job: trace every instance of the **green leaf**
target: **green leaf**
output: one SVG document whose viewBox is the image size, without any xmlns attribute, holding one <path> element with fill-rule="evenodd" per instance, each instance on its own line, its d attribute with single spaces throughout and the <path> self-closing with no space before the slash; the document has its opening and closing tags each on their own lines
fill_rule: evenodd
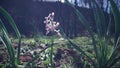
<svg viewBox="0 0 120 68">
<path fill-rule="evenodd" d="M 0 20 L 1 29 L 2 27 L 8 35 L 8 32 L 3 23 L 1 19 Z"/>
<path fill-rule="evenodd" d="M 14 21 L 8 12 L 1 7 L 0 8 L 0 13 L 3 14 L 3 15 L 10 24 L 14 30 L 18 38 L 21 37 L 18 29 Z"/>
<path fill-rule="evenodd" d="M 7 18 L 6 19 L 12 27 L 16 34 L 19 40 L 18 47 L 17 60 L 18 64 L 19 62 L 20 50 L 21 45 L 20 47 L 21 43 L 21 36 L 17 27 L 13 19 L 8 12 L 1 7 L 0 8 L 0 13 L 5 17 L 3 18 Z M 3 27 L 6 32 L 7 32 L 7 28 L 6 30 L 5 27 Z"/>
<path fill-rule="evenodd" d="M 104 14 L 104 12 L 99 6 L 96 2 L 97 1 L 93 0 L 93 4 L 92 7 L 95 20 L 97 31 L 98 39 L 97 37 L 98 43 L 98 50 L 99 54 L 97 55 L 99 55 L 97 61 L 98 59 L 99 67 L 102 68 L 106 66 L 104 66 L 107 61 L 107 57 L 108 53 L 107 50 L 108 50 L 107 46 L 107 42 L 108 41 L 103 41 L 103 38 L 105 38 L 105 40 L 107 40 L 107 32 L 109 31 L 106 31 L 110 29 L 110 22 L 108 26 L 107 25 L 106 20 Z"/>
<path fill-rule="evenodd" d="M 117 6 L 113 0 L 110 0 L 110 4 L 112 9 L 113 17 L 114 15 L 115 25 L 115 41 L 114 41 L 116 45 L 117 41 L 117 40 L 120 35 L 120 25 L 119 27 L 120 23 L 120 19 L 118 18 L 120 18 L 120 14 L 119 10 Z"/>
<path fill-rule="evenodd" d="M 77 16 L 79 20 L 84 26 L 88 31 L 92 39 L 92 41 L 94 49 L 96 56 L 97 59 L 98 57 L 98 51 L 95 40 L 94 33 L 90 27 L 91 27 L 87 20 L 86 19 L 82 14 L 83 13 L 80 13 L 78 9 L 77 9 L 71 4 L 66 0 L 66 4 L 72 8 L 74 12 Z M 97 68 L 97 65 L 96 66 Z"/>
<path fill-rule="evenodd" d="M 95 66 L 95 64 L 91 58 L 78 46 L 75 44 L 69 39 L 67 39 L 68 41 L 71 45 L 73 47 L 78 51 L 82 53 L 84 55 L 92 62 L 93 66 Z"/>
<path fill-rule="evenodd" d="M 3 34 L 3 36 L 0 36 L 0 39 L 7 48 L 10 58 L 10 61 L 13 67 L 16 67 L 15 58 L 14 50 L 12 46 L 12 44 L 6 32 L 2 26 L 0 24 L 0 29 L 2 30 Z"/>
</svg>

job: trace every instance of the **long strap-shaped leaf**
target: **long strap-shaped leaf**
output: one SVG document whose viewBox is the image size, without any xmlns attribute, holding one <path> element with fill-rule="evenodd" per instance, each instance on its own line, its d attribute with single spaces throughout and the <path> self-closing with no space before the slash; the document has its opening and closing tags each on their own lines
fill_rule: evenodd
<svg viewBox="0 0 120 68">
<path fill-rule="evenodd" d="M 18 38 L 20 37 L 20 34 L 18 29 L 14 21 L 8 12 L 1 7 L 0 8 L 0 13 L 3 14 L 3 15 L 7 20 L 10 24 L 14 30 Z"/>
<path fill-rule="evenodd" d="M 13 50 L 12 44 L 9 38 L 7 33 L 6 32 L 4 28 L 4 27 L 5 26 L 0 24 L 0 30 L 3 34 L 4 35 L 0 36 L 0 39 L 7 48 L 9 54 L 10 60 L 11 63 L 13 67 L 16 67 L 15 59 L 14 48 Z M 0 21 L 0 23 L 1 23 L 1 22 Z"/>
<path fill-rule="evenodd" d="M 118 57 L 117 57 L 119 52 L 117 50 L 119 44 L 117 43 L 119 43 L 120 31 L 120 26 L 119 28 L 120 23 L 120 19 L 118 18 L 120 18 L 120 14 L 119 10 L 117 6 L 113 0 L 110 0 L 111 8 L 112 8 L 112 12 L 114 17 L 115 23 L 115 32 L 114 43 L 114 47 L 109 59 L 106 64 L 107 64 L 109 68 L 115 65 L 115 62 L 116 64 L 119 60 L 120 56 Z"/>
<path fill-rule="evenodd" d="M 107 31 L 107 25 L 104 14 L 103 9 L 101 9 L 95 0 L 91 0 L 93 1 L 92 9 L 93 7 L 94 17 L 95 17 L 95 21 L 98 31 L 99 34 L 97 35 L 104 36 L 105 36 Z"/>
<path fill-rule="evenodd" d="M 73 10 L 77 16 L 79 20 L 80 22 L 81 20 L 81 22 L 88 31 L 92 39 L 92 41 L 94 49 L 96 56 L 97 60 L 99 58 L 98 55 L 98 50 L 97 52 L 98 49 L 96 45 L 95 39 L 92 29 L 91 30 L 90 25 L 84 16 L 80 13 L 78 9 L 77 9 L 71 4 L 66 0 L 66 1 L 68 5 L 68 6 L 72 7 Z M 97 68 L 97 65 L 96 66 Z"/>
<path fill-rule="evenodd" d="M 92 61 L 93 66 L 96 66 L 92 59 L 90 58 L 92 57 L 90 57 L 78 46 L 69 39 L 67 39 L 68 41 L 71 45 L 73 47 L 84 55 L 90 60 L 91 63 Z"/>
<path fill-rule="evenodd" d="M 88 31 L 92 39 L 93 46 L 95 51 L 96 57 L 97 59 L 98 57 L 98 51 L 97 50 L 99 49 L 97 49 L 94 35 L 92 29 L 91 29 L 89 24 L 85 17 L 78 11 L 75 7 L 66 0 L 67 5 L 73 8 L 73 10 L 77 16 L 78 18 Z M 97 66 L 98 65 L 94 66 L 97 67 Z"/>
<path fill-rule="evenodd" d="M 110 0 L 111 8 L 112 8 L 112 12 L 114 17 L 115 23 L 115 41 L 114 41 L 116 45 L 117 40 L 120 35 L 120 14 L 119 10 L 117 6 L 113 0 Z"/>
<path fill-rule="evenodd" d="M 1 19 L 0 20 L 0 24 L 2 27 L 0 28 L 3 28 L 8 35 L 8 32 L 3 23 Z"/>
<path fill-rule="evenodd" d="M 19 40 L 18 49 L 17 58 L 18 63 L 19 62 L 20 50 L 21 40 L 21 36 L 17 27 L 13 19 L 8 12 L 1 7 L 0 8 L 0 13 L 5 17 L 3 18 L 7 18 L 6 19 L 12 27 L 16 34 Z M 6 29 L 5 30 L 6 32 Z"/>
<path fill-rule="evenodd" d="M 107 30 L 110 30 L 106 28 L 111 26 L 109 24 L 107 27 L 107 25 L 104 14 L 103 10 L 102 10 L 96 2 L 97 1 L 93 0 L 93 4 L 92 7 L 94 15 L 96 25 L 98 38 L 99 46 L 98 50 L 99 54 L 98 53 L 99 57 L 97 60 L 99 61 L 99 67 L 102 68 L 106 66 L 104 66 L 107 61 L 107 55 L 108 55 L 107 51 L 108 47 L 107 49 L 107 43 L 105 43 L 106 41 L 103 41 L 102 37 L 103 37 L 107 40 Z"/>
</svg>

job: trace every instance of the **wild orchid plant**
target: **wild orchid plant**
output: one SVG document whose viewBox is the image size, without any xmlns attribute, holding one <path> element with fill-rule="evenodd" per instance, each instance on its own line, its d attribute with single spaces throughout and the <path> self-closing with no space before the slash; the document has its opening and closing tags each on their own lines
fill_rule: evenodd
<svg viewBox="0 0 120 68">
<path fill-rule="evenodd" d="M 54 33 L 61 37 L 62 36 L 59 29 L 58 28 L 60 23 L 55 21 L 54 20 L 54 15 L 55 15 L 53 11 L 52 13 L 51 13 L 46 17 L 45 18 L 44 24 L 45 24 L 46 35 L 48 35 L 50 33 L 54 34 Z M 51 55 L 47 58 L 51 61 L 48 61 L 48 62 L 50 66 L 48 67 L 54 68 L 53 57 L 53 52 L 54 48 L 53 50 L 54 41 L 54 37 L 52 35 L 51 41 L 51 45 L 50 45 L 44 49 L 38 54 L 34 57 L 33 58 L 33 59 L 28 62 L 25 67 L 26 68 L 27 68 L 31 66 L 31 64 L 34 65 L 34 61 L 38 58 L 40 57 L 40 53 L 44 52 L 46 49 L 50 48 L 51 49 L 50 54 Z"/>
<path fill-rule="evenodd" d="M 51 34 L 55 33 L 59 36 L 61 36 L 60 30 L 58 28 L 60 23 L 55 21 L 54 20 L 54 14 L 55 16 L 54 12 L 53 12 L 48 15 L 49 16 L 44 18 L 47 20 L 44 21 L 46 29 L 46 35 L 50 33 L 53 33 Z M 54 39 L 52 36 L 51 50 L 50 55 L 50 61 L 51 65 L 50 63 L 51 67 L 52 68 L 54 67 L 53 60 L 53 47 L 54 43 L 53 45 Z"/>
<path fill-rule="evenodd" d="M 58 28 L 60 23 L 55 21 L 54 20 L 54 12 L 53 12 L 48 15 L 49 16 L 44 18 L 47 19 L 43 22 L 46 24 L 46 35 L 50 33 L 51 31 L 53 33 L 54 31 L 57 35 L 61 36 L 60 30 Z"/>
</svg>

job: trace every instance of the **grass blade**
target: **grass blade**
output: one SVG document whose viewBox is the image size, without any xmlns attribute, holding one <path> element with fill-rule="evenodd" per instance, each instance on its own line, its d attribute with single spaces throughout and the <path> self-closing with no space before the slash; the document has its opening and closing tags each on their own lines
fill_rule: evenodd
<svg viewBox="0 0 120 68">
<path fill-rule="evenodd" d="M 17 27 L 13 19 L 8 12 L 1 7 L 0 8 L 0 12 L 6 19 L 12 27 L 16 34 L 19 40 L 18 47 L 17 60 L 18 64 L 19 62 L 20 50 L 21 45 L 20 47 L 21 43 L 21 36 Z M 6 32 L 6 29 L 5 30 Z"/>
<path fill-rule="evenodd" d="M 80 10 L 78 10 L 71 4 L 66 0 L 66 4 L 72 8 L 74 12 L 77 16 L 79 20 L 80 22 L 81 20 L 81 22 L 85 27 L 88 31 L 92 39 L 92 41 L 94 49 L 96 56 L 97 59 L 98 57 L 98 49 L 97 49 L 94 35 L 92 29 L 91 29 L 89 24 L 85 17 L 78 11 Z M 96 66 L 97 68 L 97 65 Z"/>
<path fill-rule="evenodd" d="M 94 14 L 95 22 L 96 23 L 96 27 L 97 27 L 98 43 L 99 43 L 98 52 L 100 53 L 98 54 L 99 56 L 97 60 L 98 60 L 99 66 L 100 68 L 106 67 L 104 65 L 107 62 L 107 55 L 108 55 L 108 52 L 107 52 L 107 43 L 105 43 L 106 41 L 104 43 L 103 38 L 105 38 L 105 41 L 107 37 L 106 33 L 107 34 L 107 30 L 111 29 L 109 27 L 110 27 L 110 25 L 107 26 L 106 19 L 105 18 L 103 10 L 99 6 L 96 2 L 95 0 L 93 0 L 93 6 L 92 6 L 92 9 L 93 9 L 93 14 Z M 109 29 L 108 29 L 109 28 Z"/>
<path fill-rule="evenodd" d="M 98 30 L 99 36 L 105 36 L 107 31 L 107 23 L 105 17 L 104 12 L 99 6 L 96 2 L 97 1 L 93 0 L 93 6 L 92 7 L 94 15 L 96 25 Z"/>
<path fill-rule="evenodd" d="M 3 14 L 3 15 L 7 20 L 14 30 L 18 38 L 20 37 L 20 34 L 18 29 L 14 21 L 8 12 L 1 7 L 0 8 L 0 13 Z"/>
<path fill-rule="evenodd" d="M 0 36 L 0 38 L 3 43 L 7 48 L 9 55 L 11 64 L 13 65 L 11 66 L 16 68 L 17 66 L 16 67 L 15 57 L 14 48 L 13 50 L 12 44 L 5 30 L 4 30 L 2 25 L 0 25 L 1 32 L 3 33 L 3 36 Z"/>
<path fill-rule="evenodd" d="M 8 32 L 3 23 L 1 19 L 0 20 L 0 24 L 2 27 L 0 28 L 3 28 L 8 35 Z"/>
<path fill-rule="evenodd" d="M 93 66 L 96 66 L 92 59 L 83 51 L 80 47 L 75 44 L 69 39 L 67 39 L 68 41 L 71 45 L 73 47 L 84 55 L 92 62 Z"/>
<path fill-rule="evenodd" d="M 112 12 L 114 17 L 115 23 L 115 41 L 114 41 L 116 45 L 117 41 L 117 40 L 120 35 L 120 26 L 119 28 L 120 23 L 120 19 L 118 18 L 120 18 L 120 14 L 119 10 L 117 6 L 113 0 L 110 0 L 111 8 L 112 8 Z"/>
</svg>

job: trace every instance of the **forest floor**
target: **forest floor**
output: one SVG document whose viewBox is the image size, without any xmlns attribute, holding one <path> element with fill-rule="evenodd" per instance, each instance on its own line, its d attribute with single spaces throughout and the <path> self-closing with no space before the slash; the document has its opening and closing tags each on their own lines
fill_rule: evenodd
<svg viewBox="0 0 120 68">
<path fill-rule="evenodd" d="M 54 45 L 53 46 L 53 51 L 52 53 L 53 63 L 56 68 L 79 68 L 77 67 L 83 68 L 85 64 L 86 66 L 87 64 L 88 68 L 92 65 L 90 63 L 88 64 L 85 63 L 90 61 L 89 60 L 79 52 L 75 50 L 67 40 L 63 38 L 59 38 L 53 37 L 55 38 L 49 37 L 38 37 L 36 38 L 22 38 L 21 45 L 20 62 L 20 67 L 22 68 L 23 65 L 23 68 L 24 68 L 24 66 L 34 58 L 37 56 L 38 56 L 31 65 L 32 68 L 48 68 L 52 65 L 50 63 L 51 47 L 48 46 Z M 92 41 L 90 37 L 77 37 L 73 39 L 71 39 L 72 42 L 77 45 L 84 51 L 93 59 L 95 58 L 92 44 Z M 6 47 L 1 45 L 0 46 L 0 65 L 3 64 L 5 64 L 6 61 L 9 61 L 9 58 Z M 15 38 L 11 39 L 11 40 L 13 44 L 13 46 L 15 50 L 16 55 L 17 55 L 18 41 L 18 39 L 14 39 Z M 53 42 L 52 44 L 52 40 L 53 38 Z"/>
</svg>

